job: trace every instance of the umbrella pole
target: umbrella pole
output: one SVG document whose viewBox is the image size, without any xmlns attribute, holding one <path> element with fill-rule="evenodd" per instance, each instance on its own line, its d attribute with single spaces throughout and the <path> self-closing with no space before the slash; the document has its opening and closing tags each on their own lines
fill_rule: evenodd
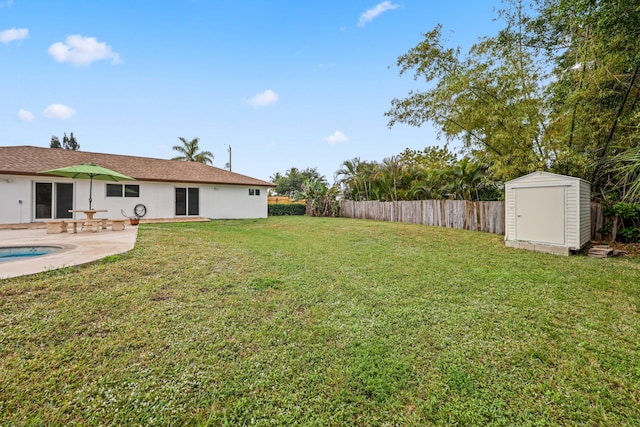
<svg viewBox="0 0 640 427">
<path fill-rule="evenodd" d="M 90 176 L 90 188 L 89 205 L 89 210 L 92 210 L 92 182 L 93 176 Z"/>
</svg>

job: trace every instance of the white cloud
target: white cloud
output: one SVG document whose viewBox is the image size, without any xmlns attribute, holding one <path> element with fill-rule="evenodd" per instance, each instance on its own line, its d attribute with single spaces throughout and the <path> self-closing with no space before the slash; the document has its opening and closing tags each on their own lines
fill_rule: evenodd
<svg viewBox="0 0 640 427">
<path fill-rule="evenodd" d="M 366 23 L 371 21 L 377 17 L 381 14 L 389 10 L 398 9 L 399 5 L 391 3 L 391 1 L 385 1 L 380 3 L 361 14 L 358 24 L 359 27 L 365 27 Z"/>
<path fill-rule="evenodd" d="M 59 119 L 67 119 L 75 114 L 75 110 L 70 107 L 60 104 L 51 104 L 43 111 L 43 115 L 48 118 Z"/>
<path fill-rule="evenodd" d="M 22 109 L 21 108 L 18 112 L 17 116 L 19 120 L 24 121 L 33 121 L 35 118 L 34 114 L 29 111 Z"/>
<path fill-rule="evenodd" d="M 95 61 L 110 59 L 113 64 L 122 64 L 119 53 L 114 52 L 110 46 L 103 42 L 99 42 L 93 37 L 84 37 L 80 35 L 71 35 L 66 38 L 65 43 L 61 42 L 56 42 L 49 47 L 48 52 L 57 62 L 69 62 L 75 65 L 88 65 Z"/>
<path fill-rule="evenodd" d="M 0 32 L 0 42 L 7 44 L 13 41 L 25 39 L 29 33 L 29 29 L 23 28 L 18 29 L 14 28 L 8 29 Z"/>
<path fill-rule="evenodd" d="M 269 89 L 261 93 L 256 94 L 255 96 L 248 101 L 248 104 L 254 107 L 262 107 L 270 105 L 278 101 L 278 94 Z"/>
<path fill-rule="evenodd" d="M 325 142 L 331 145 L 335 145 L 339 143 L 347 142 L 348 141 L 348 137 L 342 132 L 338 130 L 336 130 L 333 134 L 325 138 L 324 139 Z"/>
</svg>

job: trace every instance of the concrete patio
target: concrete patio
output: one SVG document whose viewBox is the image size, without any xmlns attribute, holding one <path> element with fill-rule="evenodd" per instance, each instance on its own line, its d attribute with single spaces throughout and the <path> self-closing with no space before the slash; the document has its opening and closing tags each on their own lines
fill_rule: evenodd
<svg viewBox="0 0 640 427">
<path fill-rule="evenodd" d="M 0 262 L 0 279 L 21 276 L 71 266 L 83 264 L 98 260 L 107 256 L 123 253 L 132 249 L 136 241 L 138 227 L 127 225 L 123 231 L 101 230 L 97 232 L 83 232 L 76 234 L 63 233 L 57 234 L 47 234 L 45 229 L 39 228 L 17 229 L 0 229 L 0 247 L 41 246 L 54 246 L 61 247 L 61 250 L 50 254 L 11 261 Z"/>
</svg>

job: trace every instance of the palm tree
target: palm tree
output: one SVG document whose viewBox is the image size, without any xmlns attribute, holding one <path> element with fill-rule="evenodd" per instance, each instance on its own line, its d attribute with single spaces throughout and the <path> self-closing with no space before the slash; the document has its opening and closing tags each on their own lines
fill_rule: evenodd
<svg viewBox="0 0 640 427">
<path fill-rule="evenodd" d="M 361 163 L 360 158 L 356 157 L 351 160 L 344 161 L 341 168 L 334 173 L 334 179 L 340 186 L 344 188 L 344 194 L 347 199 L 358 200 L 361 198 L 361 190 L 359 185 L 358 168 Z"/>
<path fill-rule="evenodd" d="M 372 194 L 372 185 L 374 174 L 377 173 L 378 165 L 374 162 L 363 161 L 358 157 L 343 162 L 340 169 L 334 173 L 334 180 L 343 190 L 345 198 L 358 201 L 369 200 Z"/>
<path fill-rule="evenodd" d="M 404 165 L 398 156 L 393 156 L 383 159 L 382 163 L 378 165 L 378 169 L 373 177 L 374 181 L 376 197 L 377 200 L 390 201 L 398 201 L 398 189 L 404 176 Z"/>
<path fill-rule="evenodd" d="M 172 149 L 182 154 L 181 156 L 177 156 L 171 159 L 174 160 L 189 161 L 198 162 L 206 164 L 212 164 L 214 156 L 210 151 L 199 151 L 199 138 L 195 138 L 189 142 L 183 137 L 177 137 L 182 143 L 182 145 L 174 145 Z"/>
<path fill-rule="evenodd" d="M 618 191 L 620 199 L 630 202 L 640 202 L 640 145 L 637 146 L 630 148 L 612 157 L 609 170 L 613 176 L 615 184 L 614 187 Z"/>
</svg>

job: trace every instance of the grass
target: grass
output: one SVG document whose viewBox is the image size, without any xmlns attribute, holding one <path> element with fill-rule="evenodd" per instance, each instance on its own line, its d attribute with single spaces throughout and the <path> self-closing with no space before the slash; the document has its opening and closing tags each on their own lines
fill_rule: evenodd
<svg viewBox="0 0 640 427">
<path fill-rule="evenodd" d="M 86 266 L 0 281 L 0 419 L 6 425 L 447 425 L 640 425 L 640 259 L 595 259 L 579 256 L 569 258 L 505 248 L 498 235 L 394 223 L 298 217 L 274 217 L 269 219 L 141 226 L 135 250 Z"/>
</svg>

